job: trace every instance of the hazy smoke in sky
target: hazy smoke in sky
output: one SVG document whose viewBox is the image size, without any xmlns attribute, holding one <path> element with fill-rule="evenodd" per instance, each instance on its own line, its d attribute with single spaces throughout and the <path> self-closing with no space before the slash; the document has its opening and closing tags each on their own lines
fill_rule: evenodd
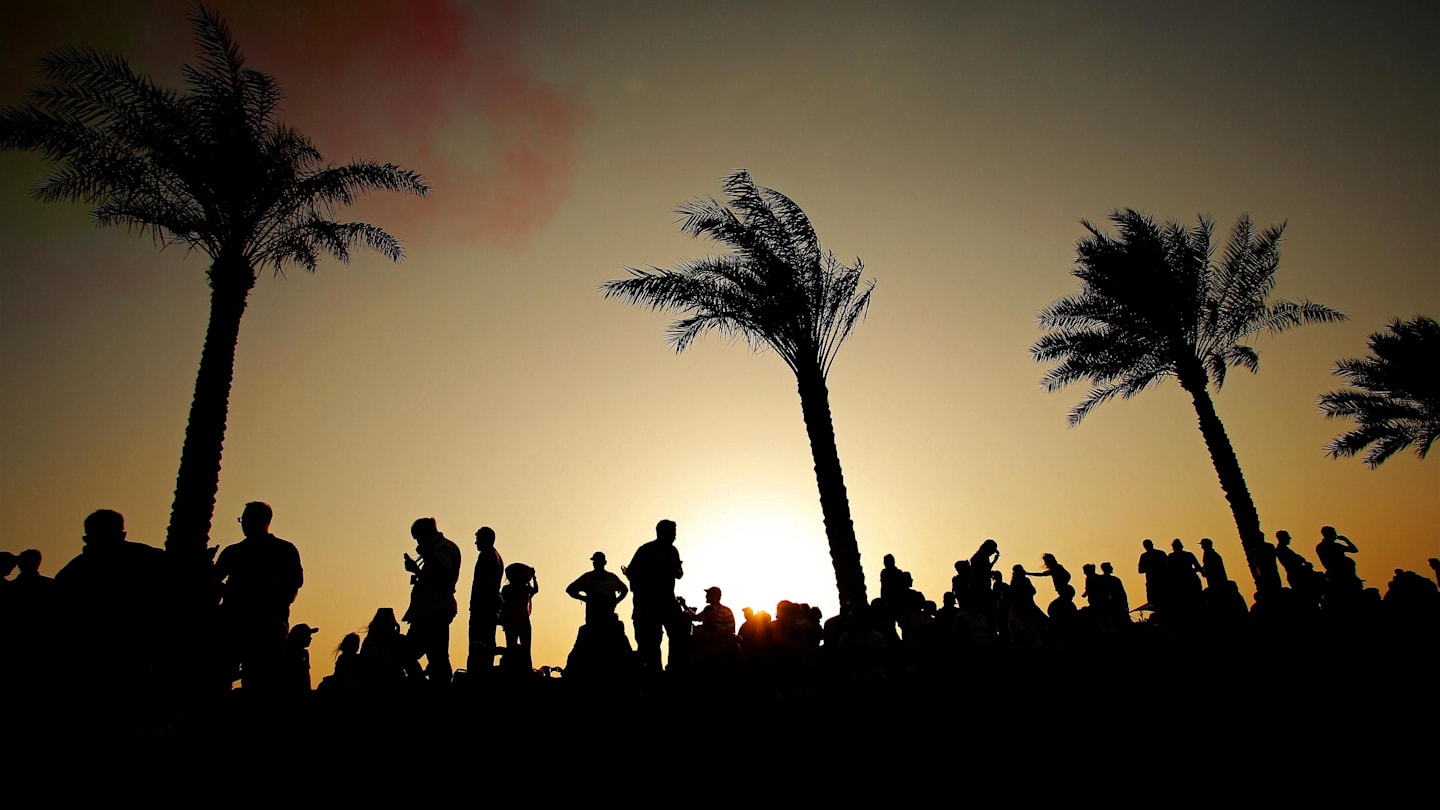
<svg viewBox="0 0 1440 810">
<path fill-rule="evenodd" d="M 375 219 L 413 243 L 419 231 L 429 231 L 429 238 L 509 246 L 520 245 L 553 218 L 570 191 L 586 108 L 576 97 L 542 82 L 529 60 L 543 58 L 544 43 L 534 39 L 531 4 L 522 0 L 312 0 L 284 3 L 222 0 L 213 4 L 230 24 L 250 66 L 276 76 L 286 97 L 281 118 L 310 136 L 327 158 L 340 162 L 359 157 L 396 162 L 423 173 L 433 186 L 432 201 L 399 205 L 377 198 Z M 46 4 L 24 3 L 13 20 L 34 24 L 11 28 L 3 44 L 12 46 L 27 28 L 20 51 L 28 62 L 49 49 L 85 44 L 122 51 L 137 69 L 168 83 L 193 52 L 186 25 L 190 3 L 167 0 L 124 5 L 128 14 L 117 14 L 109 3 L 64 1 Z M 7 81 L 5 103 L 16 103 Z"/>
</svg>

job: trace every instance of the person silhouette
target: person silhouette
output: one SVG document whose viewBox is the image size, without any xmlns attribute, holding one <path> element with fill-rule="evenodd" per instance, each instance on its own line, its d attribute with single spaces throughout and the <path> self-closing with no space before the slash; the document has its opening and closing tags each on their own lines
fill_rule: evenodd
<svg viewBox="0 0 1440 810">
<path fill-rule="evenodd" d="M 915 642 L 916 614 L 921 605 L 918 594 L 913 588 L 913 578 L 910 572 L 897 568 L 895 557 L 891 554 L 886 554 L 883 559 L 883 567 L 880 573 L 881 591 L 879 602 L 886 618 L 881 621 L 886 623 L 885 635 L 890 636 L 894 634 L 893 625 L 898 623 L 901 638 L 908 643 Z"/>
<path fill-rule="evenodd" d="M 1035 585 L 1029 580 L 1030 575 L 1020 563 L 1012 566 L 1012 575 L 1006 592 L 1008 605 L 1007 629 L 1010 640 L 1018 646 L 1028 646 L 1037 642 L 1043 634 L 1047 623 L 1046 613 L 1035 603 L 1036 592 Z"/>
<path fill-rule="evenodd" d="M 971 575 L 978 581 L 988 583 L 992 571 L 1000 556 L 998 549 L 998 543 L 993 539 L 986 539 L 972 556 L 969 561 Z"/>
<path fill-rule="evenodd" d="M 1086 599 L 1087 606 L 1098 613 L 1108 602 L 1108 584 L 1099 573 L 1095 564 L 1087 563 L 1082 566 L 1085 589 L 1080 595 Z"/>
<path fill-rule="evenodd" d="M 1130 605 L 1127 592 L 1122 581 L 1114 573 L 1113 563 L 1106 561 L 1101 563 L 1102 578 L 1105 579 L 1107 596 L 1107 610 L 1117 626 L 1129 624 Z"/>
<path fill-rule="evenodd" d="M 5 681 L 6 673 L 11 671 L 31 685 L 42 688 L 53 680 L 63 662 L 58 660 L 64 641 L 58 586 L 54 579 L 40 573 L 43 557 L 42 552 L 36 549 L 28 549 L 13 557 L 18 571 L 13 581 L 3 581 L 0 587 L 5 593 L 0 598 L 0 660 L 0 678 L 0 682 Z"/>
<path fill-rule="evenodd" d="M 214 578 L 222 584 L 220 612 L 227 633 L 229 654 L 225 676 L 233 681 L 237 674 L 245 688 L 272 692 L 284 689 L 284 664 L 290 609 L 303 583 L 303 570 L 298 548 L 269 532 L 274 510 L 267 504 L 257 501 L 246 504 L 238 520 L 244 539 L 223 549 L 215 562 Z"/>
<path fill-rule="evenodd" d="M 13 580 L 8 582 L 12 608 L 17 619 L 23 623 L 49 624 L 53 620 L 55 611 L 56 585 L 55 580 L 40 573 L 43 557 L 42 552 L 37 549 L 28 549 L 14 556 L 18 572 Z"/>
<path fill-rule="evenodd" d="M 950 594 L 958 602 L 963 599 L 967 599 L 976 591 L 974 574 L 969 560 L 956 560 L 954 564 L 955 574 L 952 576 Z M 984 580 L 988 586 L 988 573 Z"/>
<path fill-rule="evenodd" d="M 333 674 L 323 678 L 316 690 L 323 693 L 334 692 L 354 692 L 362 687 L 364 679 L 364 667 L 360 655 L 362 639 L 358 633 L 350 632 L 343 637 L 334 654 L 334 665 Z"/>
<path fill-rule="evenodd" d="M 1316 571 L 1311 563 L 1291 547 L 1292 538 L 1288 531 L 1282 530 L 1276 533 L 1277 546 L 1276 551 L 1277 560 L 1284 569 L 1286 580 L 1290 588 L 1304 604 L 1313 606 L 1318 603 L 1322 590 L 1320 586 L 1323 575 Z"/>
<path fill-rule="evenodd" d="M 502 605 L 500 591 L 504 568 L 503 558 L 495 547 L 496 535 L 493 529 L 485 525 L 475 532 L 477 556 L 470 599 L 469 648 L 467 659 L 467 672 L 472 675 L 483 675 L 493 668 L 496 630 Z"/>
<path fill-rule="evenodd" d="M 1317 557 L 1324 568 L 1330 594 L 1348 594 L 1360 592 L 1363 585 L 1356 572 L 1356 564 L 1348 555 L 1358 553 L 1358 548 L 1348 538 L 1338 535 L 1333 526 L 1323 526 L 1321 530 L 1322 538 L 1316 548 Z"/>
<path fill-rule="evenodd" d="M 1246 548 L 1247 561 L 1258 593 L 1264 598 L 1270 598 L 1278 595 L 1282 588 L 1276 547 L 1265 540 L 1262 534 L 1257 542 Z"/>
<path fill-rule="evenodd" d="M 596 551 L 591 558 L 593 568 L 579 577 L 566 588 L 567 595 L 585 603 L 585 622 L 586 626 L 610 628 L 616 620 L 615 608 L 629 595 L 629 587 L 615 574 L 606 570 L 607 558 L 603 552 Z"/>
<path fill-rule="evenodd" d="M 1201 565 L 1192 553 L 1184 549 L 1181 539 L 1175 538 L 1172 543 L 1172 553 L 1167 556 L 1167 581 L 1171 590 L 1175 606 L 1187 612 L 1199 606 L 1201 599 L 1202 588 L 1200 576 Z"/>
<path fill-rule="evenodd" d="M 1145 550 L 1139 558 L 1138 573 L 1145 575 L 1146 581 L 1146 598 L 1152 610 L 1159 612 L 1168 607 L 1170 591 L 1167 575 L 1168 571 L 1167 556 L 1163 551 L 1155 548 L 1152 539 L 1146 538 L 1142 544 Z"/>
<path fill-rule="evenodd" d="M 616 613 L 616 607 L 629 593 L 629 588 L 621 578 L 606 569 L 607 559 L 603 552 L 597 551 L 591 557 L 592 569 L 581 575 L 566 588 L 567 596 L 585 603 L 585 621 L 577 632 L 576 642 L 568 659 L 565 671 L 566 677 L 582 679 L 594 676 L 606 676 L 614 674 L 626 667 L 632 652 L 622 624 Z"/>
<path fill-rule="evenodd" d="M 304 623 L 299 623 L 290 628 L 287 639 L 285 663 L 285 683 L 288 692 L 295 694 L 307 693 L 312 690 L 309 650 L 314 636 L 319 630 Z"/>
<path fill-rule="evenodd" d="M 881 584 L 881 598 L 889 607 L 891 611 L 898 615 L 904 611 L 908 605 L 910 592 L 913 585 L 913 579 L 910 573 L 898 568 L 893 554 L 885 554 L 883 560 L 883 567 L 880 574 Z"/>
<path fill-rule="evenodd" d="M 408 640 L 402 635 L 393 608 L 383 607 L 378 609 L 367 627 L 365 637 L 359 649 L 359 671 L 362 676 L 362 686 L 384 690 L 395 688 L 410 679 L 420 679 L 424 677 L 418 666 L 417 655 L 411 648 Z"/>
<path fill-rule="evenodd" d="M 533 596 L 539 592 L 537 573 L 533 567 L 518 562 L 507 565 L 505 573 L 507 581 L 501 590 L 503 605 L 501 612 L 501 621 L 506 640 L 506 648 L 502 666 L 515 673 L 528 674 L 533 671 L 533 661 L 531 648 L 532 634 L 531 616 Z"/>
<path fill-rule="evenodd" d="M 449 627 L 459 610 L 454 595 L 461 565 L 461 556 L 458 546 L 439 532 L 434 517 L 423 517 L 413 522 L 410 533 L 417 544 L 418 560 L 403 554 L 404 567 L 411 575 L 411 600 L 402 620 L 409 624 L 408 638 L 415 658 L 426 657 L 425 677 L 433 684 L 448 684 L 453 673 L 449 655 Z"/>
<path fill-rule="evenodd" d="M 85 518 L 82 552 L 58 571 L 55 578 L 64 614 L 72 629 L 73 647 L 93 659 L 106 662 L 104 683 L 122 692 L 150 684 L 159 650 L 162 609 L 166 603 L 166 557 L 160 549 L 127 540 L 123 515 L 115 511 L 101 508 Z"/>
<path fill-rule="evenodd" d="M 648 673 L 657 674 L 662 671 L 660 649 L 662 634 L 668 638 L 672 664 L 683 642 L 689 638 L 689 620 L 675 599 L 675 582 L 683 576 L 683 566 L 675 545 L 677 527 L 675 522 L 667 519 L 657 522 L 655 539 L 640 546 L 627 566 L 622 566 L 622 572 L 629 580 L 633 596 L 632 623 L 642 665 Z"/>
<path fill-rule="evenodd" d="M 1038 572 L 1026 572 L 1027 576 L 1034 577 L 1047 577 L 1051 579 L 1057 593 L 1057 598 L 1064 601 L 1072 601 L 1076 593 L 1071 581 L 1073 576 L 1061 565 L 1053 554 L 1042 554 L 1042 560 L 1045 570 Z"/>
<path fill-rule="evenodd" d="M 696 625 L 693 636 L 701 662 L 710 671 L 727 669 L 738 662 L 740 648 L 733 611 L 721 603 L 722 592 L 719 587 L 713 586 L 705 589 L 706 606 L 691 619 Z"/>
<path fill-rule="evenodd" d="M 705 589 L 705 598 L 706 606 L 693 617 L 696 624 L 696 635 L 703 639 L 717 638 L 727 640 L 733 640 L 736 634 L 736 625 L 732 610 L 721 603 L 722 591 L 719 587 L 713 586 Z"/>
<path fill-rule="evenodd" d="M 1214 550 L 1211 538 L 1201 538 L 1200 545 L 1202 549 L 1201 572 L 1204 577 L 1207 587 L 1215 587 L 1224 584 L 1228 579 L 1223 559 L 1219 553 Z"/>
</svg>

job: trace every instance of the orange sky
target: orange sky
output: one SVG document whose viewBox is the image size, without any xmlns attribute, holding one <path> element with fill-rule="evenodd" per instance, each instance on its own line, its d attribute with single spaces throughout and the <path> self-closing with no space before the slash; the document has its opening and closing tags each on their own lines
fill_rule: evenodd
<svg viewBox="0 0 1440 810">
<path fill-rule="evenodd" d="M 1234 572 L 1244 571 L 1235 530 L 1186 397 L 1172 382 L 1130 401 L 1107 404 L 1071 431 L 1064 416 L 1084 391 L 1045 395 L 1029 353 L 1038 309 L 1077 288 L 1069 272 L 1080 219 L 1131 206 L 1161 218 L 1212 214 L 1223 234 L 1243 211 L 1262 225 L 1288 220 L 1277 294 L 1341 308 L 1352 320 L 1260 339 L 1261 374 L 1234 373 L 1216 399 L 1268 531 L 1289 529 L 1307 554 L 1326 523 L 1357 543 L 1360 574 L 1375 585 L 1440 553 L 1440 463 L 1400 455 L 1375 472 L 1320 450 L 1344 425 L 1323 420 L 1314 400 L 1339 383 L 1329 371 L 1390 318 L 1440 314 L 1440 253 L 1430 235 L 1440 211 L 1440 66 L 1430 41 L 1438 13 L 1402 2 L 1349 10 L 1312 3 L 1222 4 L 1203 15 L 1140 4 L 1017 3 L 1002 10 L 955 3 L 604 4 L 439 2 L 219 4 L 253 66 L 275 75 L 289 96 L 285 116 L 331 158 L 392 160 L 423 173 L 435 188 L 430 199 L 372 199 L 353 212 L 404 239 L 408 258 L 397 267 L 373 256 L 257 284 L 241 333 L 213 543 L 239 540 L 234 518 L 249 499 L 275 506 L 274 531 L 299 546 L 308 576 L 291 618 L 322 627 L 312 652 L 318 681 L 338 640 L 385 604 L 404 609 L 410 521 L 430 514 L 466 554 L 459 599 L 467 603 L 475 527 L 494 526 L 504 558 L 536 566 L 542 588 L 534 607 L 537 664 L 562 664 L 583 611 L 562 592 L 598 548 L 619 568 L 663 516 L 677 520 L 690 602 L 715 583 L 735 610 L 793 598 L 834 610 L 834 589 L 794 380 L 779 359 L 708 339 L 678 358 L 663 344 L 665 317 L 602 299 L 595 288 L 630 265 L 669 265 L 716 249 L 679 234 L 672 210 L 740 166 L 804 207 L 828 249 L 862 260 L 878 282 L 872 307 L 831 372 L 832 408 L 859 540 L 872 590 L 887 551 L 938 601 L 956 560 L 994 536 L 1008 566 L 1053 551 L 1069 568 L 1112 559 L 1137 603 L 1139 540 L 1212 537 Z M 101 506 L 126 514 L 132 539 L 161 544 L 207 311 L 204 258 L 88 226 L 83 209 L 39 205 L 27 193 L 45 169 L 34 156 L 3 153 L 0 160 L 0 498 L 10 549 L 41 548 L 50 574 L 79 551 L 82 517 Z M 189 52 L 185 3 L 23 2 L 6 6 L 0 104 L 19 103 L 41 52 L 79 43 L 122 49 L 137 68 L 173 82 Z M 451 645 L 463 661 L 463 624 Z"/>
</svg>

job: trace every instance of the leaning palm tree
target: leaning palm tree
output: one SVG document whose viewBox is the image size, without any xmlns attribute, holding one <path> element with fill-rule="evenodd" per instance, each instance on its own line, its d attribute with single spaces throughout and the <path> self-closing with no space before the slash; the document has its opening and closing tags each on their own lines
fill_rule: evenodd
<svg viewBox="0 0 1440 810">
<path fill-rule="evenodd" d="M 160 246 L 181 245 L 209 256 L 210 315 L 183 446 L 165 547 L 187 563 L 204 563 L 214 509 L 240 321 L 261 268 L 281 273 L 288 264 L 313 271 L 323 253 L 345 262 L 356 245 L 372 248 L 396 261 L 403 257 L 399 243 L 381 228 L 361 222 L 335 222 L 335 212 L 372 189 L 427 194 L 429 188 L 419 175 L 392 165 L 364 161 L 331 166 L 308 140 L 276 119 L 281 94 L 272 76 L 247 68 L 226 24 L 215 12 L 199 5 L 191 17 L 200 59 L 184 68 L 185 92 L 168 89 L 133 71 L 123 56 L 87 49 L 66 49 L 41 59 L 46 85 L 30 91 L 26 105 L 0 110 L 0 148 L 41 152 L 54 167 L 35 191 L 40 200 L 90 204 L 94 223 L 150 235 Z"/>
<path fill-rule="evenodd" d="M 1302 324 L 1340 321 L 1346 317 L 1334 309 L 1307 301 L 1271 300 L 1284 225 L 1257 233 L 1246 215 L 1237 220 L 1220 261 L 1214 261 L 1213 223 L 1203 216 L 1190 230 L 1173 221 L 1161 226 L 1130 208 L 1109 215 L 1121 235 L 1116 239 L 1084 221 L 1090 236 L 1077 242 L 1074 275 L 1082 281 L 1080 293 L 1057 301 L 1037 314 L 1040 328 L 1048 331 L 1030 350 L 1037 362 L 1059 362 L 1041 380 L 1047 392 L 1087 378 L 1094 387 L 1069 414 L 1069 423 L 1076 426 L 1096 406 L 1118 395 L 1126 399 L 1172 376 L 1191 397 L 1203 437 L 1230 507 L 1253 575 L 1257 574 L 1255 549 L 1263 540 L 1259 517 L 1235 453 L 1211 399 L 1209 388 L 1220 389 L 1231 366 L 1257 371 L 1259 355 L 1246 341 L 1263 331 L 1278 332 Z"/>
<path fill-rule="evenodd" d="M 1333 372 L 1351 387 L 1322 395 L 1319 406 L 1328 418 L 1343 417 L 1355 420 L 1357 427 L 1328 443 L 1325 448 L 1333 458 L 1353 456 L 1368 447 L 1363 460 L 1372 469 L 1411 445 L 1422 460 L 1440 435 L 1440 322 L 1422 315 L 1408 321 L 1392 320 L 1387 331 L 1374 333 L 1367 338 L 1371 356 L 1340 361 Z"/>
<path fill-rule="evenodd" d="M 811 445 L 823 517 L 842 609 L 867 604 L 865 581 L 836 444 L 826 380 L 839 348 L 868 307 L 874 282 L 862 283 L 862 262 L 849 267 L 822 250 L 808 217 L 793 201 L 775 190 L 757 186 L 743 169 L 723 180 L 728 206 L 710 198 L 679 206 L 682 231 L 696 237 L 709 237 L 730 249 L 730 255 L 692 260 L 670 270 L 626 268 L 632 277 L 606 282 L 601 287 L 604 295 L 648 308 L 683 313 L 669 328 L 668 341 L 679 353 L 707 331 L 744 339 L 754 350 L 773 350 L 796 375 L 803 417 Z"/>
</svg>

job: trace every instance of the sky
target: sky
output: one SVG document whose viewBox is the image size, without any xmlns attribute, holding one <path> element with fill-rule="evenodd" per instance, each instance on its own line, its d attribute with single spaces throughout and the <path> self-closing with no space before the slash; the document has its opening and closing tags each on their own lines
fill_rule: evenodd
<svg viewBox="0 0 1440 810">
<path fill-rule="evenodd" d="M 677 590 L 693 605 L 715 584 L 733 609 L 803 600 L 835 613 L 835 589 L 794 378 L 779 359 L 711 336 L 678 356 L 663 340 L 668 317 L 602 298 L 597 286 L 632 267 L 665 266 L 724 250 L 679 232 L 676 205 L 721 194 L 721 178 L 738 168 L 794 199 L 809 215 L 824 246 L 877 280 L 871 308 L 830 371 L 831 410 L 871 595 L 886 552 L 937 602 L 959 560 L 993 536 L 1005 567 L 1054 553 L 1068 569 L 1111 560 L 1138 605 L 1140 540 L 1212 537 L 1234 576 L 1246 576 L 1236 530 L 1186 396 L 1173 381 L 1066 426 L 1082 387 L 1047 395 L 1030 354 L 1039 309 L 1079 288 L 1070 273 L 1082 225 L 1123 207 L 1186 223 L 1210 214 L 1222 238 L 1242 213 L 1261 225 L 1287 223 L 1276 295 L 1327 303 L 1350 319 L 1258 338 L 1260 373 L 1233 372 L 1215 399 L 1268 533 L 1286 528 L 1309 557 L 1325 524 L 1356 542 L 1359 575 L 1382 589 L 1396 567 L 1420 570 L 1440 549 L 1440 462 L 1399 455 L 1378 469 L 1326 457 L 1322 446 L 1349 425 L 1324 419 L 1315 400 L 1341 384 L 1331 371 L 1391 319 L 1440 314 L 1440 251 L 1431 235 L 1440 213 L 1440 59 L 1432 46 L 1440 12 L 1417 3 L 1218 3 L 1196 8 L 1147 3 L 551 2 L 216 2 L 252 67 L 274 75 L 287 96 L 281 116 L 336 163 L 361 158 L 398 163 L 427 177 L 430 197 L 368 197 L 345 215 L 382 226 L 405 243 L 401 264 L 373 255 L 260 278 L 241 327 L 212 545 L 236 543 L 243 503 L 263 499 L 275 508 L 274 532 L 299 547 L 307 578 L 290 616 L 320 628 L 312 652 L 315 680 L 329 672 L 333 648 L 383 606 L 405 609 L 410 522 L 431 515 L 464 554 L 451 657 L 463 663 L 475 528 L 493 526 L 503 558 L 534 565 L 542 588 L 533 605 L 536 664 L 562 665 L 584 612 L 563 590 L 601 549 L 616 571 L 664 518 L 675 519 L 686 573 Z M 36 155 L 0 152 L 0 508 L 8 549 L 40 548 L 50 575 L 80 551 L 83 517 L 98 507 L 123 512 L 131 540 L 162 545 L 208 310 L 206 256 L 90 225 L 85 207 L 38 203 L 30 193 L 47 169 Z M 21 104 L 44 52 L 81 45 L 121 51 L 136 69 L 176 87 L 192 51 L 186 2 L 19 1 L 0 14 L 0 105 Z"/>
</svg>

